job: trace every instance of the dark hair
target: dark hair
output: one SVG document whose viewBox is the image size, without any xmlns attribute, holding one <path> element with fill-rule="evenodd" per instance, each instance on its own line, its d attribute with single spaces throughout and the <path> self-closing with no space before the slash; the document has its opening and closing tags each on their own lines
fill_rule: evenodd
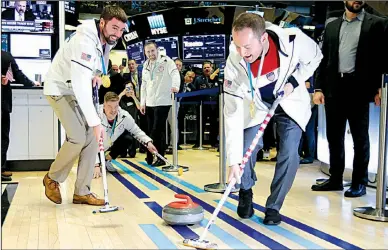
<svg viewBox="0 0 388 250">
<path fill-rule="evenodd" d="M 210 67 L 212 67 L 212 62 L 208 61 L 204 61 L 202 64 L 202 68 L 203 67 L 207 64 L 210 64 Z"/>
<path fill-rule="evenodd" d="M 245 28 L 251 28 L 254 33 L 260 38 L 261 36 L 265 31 L 265 22 L 264 18 L 259 15 L 252 13 L 242 13 L 235 19 L 232 25 L 232 30 L 236 31 L 240 31 L 244 29 Z"/>
<path fill-rule="evenodd" d="M 118 95 L 114 92 L 107 92 L 104 96 L 104 102 L 115 101 L 119 101 L 120 99 Z"/>
<path fill-rule="evenodd" d="M 136 60 L 132 58 L 128 58 L 128 63 L 130 61 L 134 61 L 136 64 Z"/>
<path fill-rule="evenodd" d="M 109 5 L 105 7 L 104 8 L 100 16 L 100 18 L 104 19 L 105 21 L 109 21 L 115 18 L 119 20 L 124 23 L 127 23 L 128 18 L 125 12 L 121 7 L 117 6 L 111 6 Z"/>
</svg>

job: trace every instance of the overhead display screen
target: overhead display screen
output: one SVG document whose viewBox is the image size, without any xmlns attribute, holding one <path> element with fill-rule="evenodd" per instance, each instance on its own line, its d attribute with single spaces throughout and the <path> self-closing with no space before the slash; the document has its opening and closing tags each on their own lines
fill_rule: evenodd
<svg viewBox="0 0 388 250">
<path fill-rule="evenodd" d="M 184 60 L 191 60 L 214 59 L 225 59 L 225 35 L 219 34 L 221 35 L 201 35 L 187 36 L 183 36 L 183 48 Z"/>
<path fill-rule="evenodd" d="M 160 15 L 155 15 L 149 16 L 147 17 L 151 31 L 152 36 L 153 35 L 166 34 L 168 33 L 164 18 L 163 14 L 158 14 Z"/>
<path fill-rule="evenodd" d="M 51 58 L 51 35 L 23 34 L 10 34 L 10 40 L 11 54 L 15 57 L 43 58 L 47 58 L 47 59 Z M 26 46 L 26 41 L 28 41 L 28 46 Z"/>
<path fill-rule="evenodd" d="M 127 51 L 128 59 L 133 59 L 135 60 L 137 64 L 143 64 L 145 60 L 144 56 L 143 43 L 141 42 L 136 42 L 138 43 L 131 44 L 127 46 Z"/>
<path fill-rule="evenodd" d="M 53 14 L 52 5 L 47 3 L 46 1 L 33 1 L 37 3 L 32 3 L 32 1 L 7 1 L 6 4 L 2 10 L 1 16 L 2 28 L 2 32 L 29 32 L 50 33 L 54 33 L 53 22 Z"/>
<path fill-rule="evenodd" d="M 164 38 L 157 38 L 159 39 L 146 40 L 146 42 L 150 41 L 154 41 L 158 46 L 158 48 L 162 50 L 164 49 L 167 56 L 168 56 L 173 59 L 175 59 L 179 57 L 179 56 L 178 37 L 168 37 Z"/>
</svg>

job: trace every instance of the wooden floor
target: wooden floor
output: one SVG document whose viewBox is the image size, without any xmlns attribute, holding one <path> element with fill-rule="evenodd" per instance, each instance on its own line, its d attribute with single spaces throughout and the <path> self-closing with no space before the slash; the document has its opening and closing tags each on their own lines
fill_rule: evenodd
<svg viewBox="0 0 388 250">
<path fill-rule="evenodd" d="M 145 154 L 139 154 L 128 162 L 124 159 L 118 160 L 115 164 L 118 174 L 108 174 L 109 196 L 112 205 L 122 206 L 124 210 L 103 214 L 92 214 L 95 207 L 71 204 L 76 174 L 75 167 L 69 177 L 61 186 L 63 205 L 55 205 L 46 198 L 42 181 L 45 172 L 14 172 L 13 181 L 19 183 L 2 227 L 2 249 L 9 249 L 178 249 L 187 249 L 181 243 L 184 238 L 200 235 L 207 221 L 203 221 L 200 225 L 173 227 L 165 225 L 160 216 L 162 207 L 174 200 L 174 193 L 187 193 L 205 209 L 205 220 L 209 218 L 222 194 L 204 192 L 203 188 L 205 184 L 218 182 L 218 152 L 186 150 L 179 152 L 179 164 L 190 167 L 190 171 L 181 176 L 174 173 L 164 173 L 161 169 L 147 166 L 144 162 Z M 262 224 L 263 212 L 274 170 L 275 163 L 257 163 L 256 169 L 258 181 L 254 189 L 255 215 L 251 220 L 240 220 L 235 212 L 238 203 L 236 194 L 230 196 L 207 239 L 217 243 L 220 249 L 380 249 L 388 249 L 388 224 L 364 220 L 353 216 L 352 211 L 355 207 L 375 204 L 375 189 L 368 188 L 366 196 L 354 199 L 344 198 L 343 192 L 331 192 L 315 193 L 310 189 L 316 178 L 327 177 L 319 171 L 318 165 L 301 165 L 293 186 L 282 208 L 283 222 L 278 226 L 266 226 Z M 93 180 L 91 190 L 99 196 L 103 198 L 102 178 Z M 2 185 L 3 193 L 6 187 Z"/>
</svg>

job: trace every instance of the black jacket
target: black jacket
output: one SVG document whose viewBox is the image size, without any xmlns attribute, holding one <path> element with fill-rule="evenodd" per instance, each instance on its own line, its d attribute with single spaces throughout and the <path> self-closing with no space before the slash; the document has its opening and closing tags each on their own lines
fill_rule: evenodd
<svg viewBox="0 0 388 250">
<path fill-rule="evenodd" d="M 386 57 L 388 53 L 386 48 L 387 40 L 387 19 L 381 18 L 365 12 L 365 16 L 361 27 L 361 31 L 356 55 L 355 76 L 356 81 L 351 93 L 357 93 L 358 101 L 372 101 L 376 93 L 382 82 L 382 75 L 387 69 Z M 323 58 L 317 71 L 316 80 L 314 88 L 322 90 L 323 94 L 327 97 L 331 97 L 338 94 L 339 78 L 338 68 L 339 56 L 339 37 L 342 20 L 342 16 L 337 19 L 329 23 L 326 27 L 324 35 L 322 48 Z"/>
<path fill-rule="evenodd" d="M 18 67 L 15 60 L 11 54 L 7 52 L 3 51 L 1 51 L 1 72 L 2 76 L 5 76 L 7 71 L 8 71 L 10 64 L 15 81 L 14 83 L 19 83 L 24 85 L 25 86 L 34 86 L 34 83 L 26 77 L 23 73 Z M 12 111 L 12 89 L 9 81 L 7 85 L 1 85 L 1 102 L 2 112 L 7 112 L 11 113 Z"/>
</svg>

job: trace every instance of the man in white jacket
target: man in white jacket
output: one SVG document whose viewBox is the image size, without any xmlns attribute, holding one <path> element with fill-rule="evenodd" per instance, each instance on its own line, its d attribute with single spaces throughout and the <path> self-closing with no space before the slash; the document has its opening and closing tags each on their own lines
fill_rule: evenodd
<svg viewBox="0 0 388 250">
<path fill-rule="evenodd" d="M 165 138 L 165 133 L 166 123 L 169 111 L 172 104 L 171 92 L 178 93 L 181 81 L 179 72 L 174 62 L 170 57 L 161 54 L 154 42 L 149 42 L 144 47 L 145 53 L 148 59 L 144 62 L 142 74 L 141 97 L 141 107 L 140 112 L 143 114 L 147 114 L 148 125 L 150 135 L 159 151 L 162 156 L 164 156 L 166 147 Z M 148 151 L 146 161 L 154 166 L 161 166 L 167 164 L 158 158 L 157 161 L 153 162 L 153 155 Z"/>
<path fill-rule="evenodd" d="M 157 150 L 153 144 L 152 139 L 145 134 L 138 126 L 132 116 L 126 111 L 122 109 L 119 105 L 120 98 L 115 92 L 107 92 L 104 97 L 104 104 L 99 106 L 99 115 L 105 132 L 104 141 L 104 151 L 111 151 L 106 156 L 106 165 L 107 169 L 114 169 L 111 163 L 111 159 L 115 159 L 120 155 L 127 155 L 128 143 L 133 143 L 130 137 L 133 137 L 142 142 L 143 145 L 147 145 L 147 149 L 152 153 L 157 152 Z M 97 177 L 101 170 L 100 165 L 99 153 L 96 162 L 96 166 L 94 176 Z"/>
<path fill-rule="evenodd" d="M 126 27 L 127 17 L 125 13 L 120 7 L 112 6 L 106 6 L 103 11 L 99 20 L 89 20 L 78 26 L 76 31 L 64 44 L 58 51 L 47 74 L 44 89 L 44 94 L 64 128 L 67 137 L 49 171 L 45 176 L 43 181 L 46 197 L 57 204 L 62 204 L 62 199 L 58 184 L 65 181 L 78 158 L 77 179 L 75 185 L 73 204 L 104 205 L 104 200 L 96 198 L 90 191 L 90 186 L 93 176 L 93 172 L 98 143 L 102 131 L 100 119 L 93 103 L 92 90 L 92 84 L 101 84 L 100 74 L 107 75 L 107 70 L 110 51 L 122 35 Z"/>
<path fill-rule="evenodd" d="M 230 165 L 229 180 L 236 178 L 240 189 L 237 213 L 242 218 L 251 218 L 254 213 L 252 201 L 253 194 L 252 189 L 257 179 L 254 169 L 257 153 L 261 146 L 256 147 L 245 167 L 241 176 L 240 164 L 245 153 L 249 147 L 268 111 L 281 91 L 284 91 L 284 97 L 277 109 L 273 118 L 277 124 L 277 132 L 280 141 L 274 177 L 271 186 L 271 193 L 267 200 L 264 224 L 271 225 L 277 225 L 282 221 L 279 213 L 285 198 L 293 183 L 299 164 L 298 146 L 302 132 L 309 120 L 311 114 L 310 99 L 309 94 L 305 86 L 305 81 L 314 73 L 322 58 L 321 52 L 317 44 L 300 30 L 296 28 L 283 29 L 264 20 L 261 16 L 250 13 L 243 13 L 234 21 L 232 29 L 233 40 L 225 69 L 225 80 L 224 84 L 225 100 L 224 107 L 227 157 Z"/>
</svg>

